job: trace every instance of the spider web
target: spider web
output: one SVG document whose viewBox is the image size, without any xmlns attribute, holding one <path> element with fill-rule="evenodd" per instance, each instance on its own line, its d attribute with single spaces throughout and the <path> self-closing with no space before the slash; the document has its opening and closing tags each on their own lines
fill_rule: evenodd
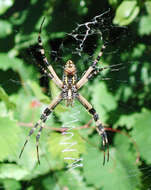
<svg viewBox="0 0 151 190">
<path fill-rule="evenodd" d="M 62 51 L 65 55 L 68 51 L 72 52 L 72 56 L 76 58 L 82 59 L 82 68 L 87 69 L 91 64 L 94 59 L 93 55 L 94 51 L 93 50 L 97 48 L 98 44 L 96 43 L 96 39 L 100 39 L 100 41 L 108 47 L 104 54 L 109 55 L 114 55 L 120 58 L 120 53 L 124 50 L 117 46 L 119 40 L 122 41 L 126 40 L 129 37 L 128 28 L 124 27 L 113 26 L 111 23 L 111 14 L 110 9 L 101 14 L 96 16 L 89 21 L 81 24 L 77 24 L 77 26 L 72 31 L 72 32 L 67 34 L 67 38 L 62 42 L 59 48 L 59 51 Z M 143 162 L 140 167 L 138 163 L 138 157 L 140 160 L 139 147 L 137 150 L 137 139 L 141 138 L 143 134 L 139 134 L 136 138 L 136 136 L 132 137 L 131 145 L 135 147 L 134 148 L 137 153 L 137 158 L 133 162 L 133 164 L 138 166 L 133 170 L 131 164 L 125 166 L 126 170 L 128 170 L 127 174 L 123 175 L 122 178 L 124 180 L 129 180 L 132 182 L 131 186 L 133 190 L 137 185 L 132 183 L 134 180 L 138 181 L 138 176 L 139 178 L 141 174 L 141 178 L 143 182 L 147 182 L 150 186 L 145 189 L 149 190 L 151 189 L 149 179 L 151 175 L 151 166 Z M 131 85 L 129 78 L 129 76 L 123 77 L 120 73 L 126 72 L 128 68 L 132 67 L 133 62 L 130 60 L 127 62 L 119 62 L 115 65 L 110 65 L 110 71 L 103 76 L 102 72 L 100 76 L 96 76 L 101 80 L 106 80 L 108 88 L 113 94 L 117 90 L 115 90 L 120 83 L 127 88 L 127 85 Z M 135 108 L 131 105 L 127 105 L 122 102 L 119 102 L 120 107 L 124 110 L 128 110 L 128 112 L 135 112 Z M 72 46 L 68 47 L 68 41 L 73 41 Z M 117 162 L 116 170 L 121 169 Z M 112 46 L 118 47 L 116 49 L 112 49 Z M 56 60 L 61 59 L 62 58 L 58 56 Z M 142 83 L 138 79 L 137 84 Z M 85 51 L 88 56 L 84 57 Z M 143 151 L 150 151 L 147 149 L 143 149 Z M 109 137 L 114 134 L 109 133 Z M 151 142 L 147 144 L 151 146 Z M 128 141 L 130 140 L 130 136 L 127 140 Z M 110 84 L 110 80 L 113 82 Z M 90 43 L 92 45 L 89 45 L 89 41 Z M 81 71 L 80 75 L 83 73 Z M 129 49 L 130 47 L 125 48 Z M 112 160 L 112 152 L 111 155 Z M 138 185 L 139 187 L 139 182 Z"/>
</svg>

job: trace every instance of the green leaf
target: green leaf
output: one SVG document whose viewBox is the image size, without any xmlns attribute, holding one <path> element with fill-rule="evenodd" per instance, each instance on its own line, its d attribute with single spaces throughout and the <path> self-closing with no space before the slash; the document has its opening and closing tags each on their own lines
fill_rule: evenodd
<svg viewBox="0 0 151 190">
<path fill-rule="evenodd" d="M 118 0 L 109 0 L 109 4 L 114 7 L 118 4 Z"/>
<path fill-rule="evenodd" d="M 45 151 L 43 147 L 42 151 L 43 151 L 43 154 L 40 154 L 40 166 L 37 162 L 36 154 L 35 153 L 34 159 L 36 162 L 36 163 L 32 169 L 27 171 L 29 172 L 28 173 L 25 177 L 24 175 L 24 180 L 30 180 L 37 177 L 38 176 L 47 174 L 50 170 L 51 169 L 52 169 L 53 164 L 53 160 L 51 157 L 50 161 L 48 161 L 50 157 L 50 155 L 49 152 L 44 152 Z M 56 168 L 58 169 L 63 168 L 61 167 L 59 168 L 59 167 L 54 168 L 56 169 Z M 42 142 L 40 145 L 40 152 L 41 150 L 41 146 Z M 29 157 L 32 155 L 28 154 Z M 48 154 L 49 156 L 47 156 Z M 35 152 L 35 149 L 34 150 Z"/>
<path fill-rule="evenodd" d="M 150 139 L 151 129 L 151 111 L 147 110 L 148 109 L 143 109 L 137 116 L 135 119 L 134 127 L 132 133 L 131 132 L 133 139 L 135 139 L 137 145 L 142 158 L 149 164 L 151 163 L 151 153 L 150 149 L 151 143 Z"/>
<path fill-rule="evenodd" d="M 60 92 L 60 91 L 56 85 L 51 79 L 49 83 L 50 85 L 50 89 L 52 98 L 55 98 Z"/>
<path fill-rule="evenodd" d="M 59 180 L 59 184 L 63 187 L 67 187 L 69 189 L 75 190 L 79 189 L 84 190 L 94 190 L 94 189 L 90 187 L 86 187 L 86 184 L 84 182 L 83 177 L 82 177 L 80 172 L 77 170 L 73 170 L 71 171 L 64 173 L 66 172 L 59 172 L 58 171 L 57 176 Z"/>
<path fill-rule="evenodd" d="M 0 87 L 0 98 L 5 104 L 8 110 L 9 109 L 14 109 L 16 106 L 14 103 L 9 100 L 9 97 L 6 93 L 2 87 Z"/>
<path fill-rule="evenodd" d="M 0 178 L 3 179 L 11 178 L 16 180 L 20 180 L 26 176 L 28 172 L 28 170 L 24 169 L 21 167 L 15 164 L 0 164 Z"/>
<path fill-rule="evenodd" d="M 138 43 L 137 46 L 134 47 L 132 52 L 132 56 L 135 58 L 141 58 L 139 57 L 143 56 L 144 52 L 145 52 L 146 46 L 144 44 L 140 43 Z M 135 65 L 135 67 L 136 67 L 136 66 Z"/>
<path fill-rule="evenodd" d="M 55 182 L 57 181 L 51 176 L 47 176 L 49 177 L 45 177 L 42 181 L 42 184 L 45 188 L 45 190 L 51 190 L 49 189 L 54 190 L 60 190 L 59 184 Z"/>
<path fill-rule="evenodd" d="M 119 119 L 118 118 L 118 122 L 117 120 L 116 123 L 114 125 L 115 129 L 116 128 L 120 126 L 127 126 L 125 127 L 129 129 L 133 127 L 136 119 L 137 113 L 133 113 L 135 114 L 125 115 L 121 115 Z"/>
<path fill-rule="evenodd" d="M 0 161 L 7 160 L 5 159 L 12 161 L 16 160 L 18 157 L 16 150 L 19 149 L 19 145 L 21 140 L 20 136 L 21 134 L 21 130 L 17 124 L 16 122 L 8 118 L 10 117 L 0 117 Z"/>
<path fill-rule="evenodd" d="M 37 43 L 37 33 L 35 32 L 29 33 L 31 34 L 26 34 L 26 35 L 20 32 L 15 36 L 15 40 L 16 46 L 14 47 L 18 50 L 19 50 L 23 48 L 28 48 L 32 45 Z M 17 23 L 16 23 L 16 19 L 12 20 L 13 23 L 19 24 L 23 23 L 21 22 L 27 17 L 21 17 L 23 18 L 19 18 L 17 21 Z M 27 23 L 30 24 L 32 23 Z"/>
<path fill-rule="evenodd" d="M 41 100 L 41 102 L 49 104 L 50 102 L 49 96 L 48 98 L 46 95 L 45 96 L 41 89 L 39 85 L 34 81 L 29 81 L 27 82 L 28 84 L 31 88 L 35 96 L 36 98 L 37 96 L 37 100 L 38 98 L 40 102 Z"/>
<path fill-rule="evenodd" d="M 7 54 L 3 53 L 0 53 L 0 59 L 2 64 L 0 64 L 0 70 L 1 68 L 4 72 L 5 71 L 9 69 L 14 69 L 12 70 L 16 71 L 22 68 L 22 60 L 21 60 L 17 58 L 12 57 Z"/>
<path fill-rule="evenodd" d="M 29 79 L 29 74 L 27 70 L 24 66 L 22 60 L 17 58 L 12 57 L 8 54 L 2 53 L 0 53 L 0 59 L 2 63 L 1 65 L 0 63 L 0 70 L 1 68 L 4 72 L 5 71 L 9 69 L 13 69 L 12 70 L 19 73 L 17 74 L 20 74 L 20 79 L 21 77 L 23 83 L 23 79 L 25 81 L 28 77 Z"/>
<path fill-rule="evenodd" d="M 54 83 L 51 79 L 49 83 L 50 85 L 51 99 L 52 100 L 58 96 L 56 95 L 59 95 L 61 91 L 59 90 L 55 83 Z M 55 108 L 55 112 L 59 117 L 60 113 L 67 111 L 69 109 L 65 106 L 60 104 Z"/>
<path fill-rule="evenodd" d="M 12 26 L 9 22 L 1 20 L 0 21 L 0 29 L 1 27 L 0 34 L 0 38 L 3 38 L 10 34 L 11 34 L 12 30 Z"/>
<path fill-rule="evenodd" d="M 33 68 L 30 66 L 27 67 L 23 62 L 21 59 L 11 56 L 10 54 L 0 53 L 0 59 L 2 64 L 0 64 L 0 70 L 1 68 L 4 72 L 5 71 L 9 69 L 11 69 L 19 74 L 21 79 L 22 79 L 22 83 L 28 79 L 31 78 L 32 80 L 35 75 Z"/>
<path fill-rule="evenodd" d="M 119 6 L 116 11 L 116 13 L 115 17 L 113 21 L 114 24 L 118 24 L 121 25 L 121 26 L 130 24 L 137 16 L 140 10 L 139 5 L 138 7 L 137 1 L 133 0 L 131 1 L 122 1 L 122 2 Z"/>
<path fill-rule="evenodd" d="M 147 35 L 151 34 L 151 24 L 150 26 L 151 20 L 151 15 L 147 16 L 142 16 L 139 24 L 139 34 L 142 35 Z"/>
<path fill-rule="evenodd" d="M 50 151 L 54 158 L 59 158 L 65 162 L 69 164 L 71 164 L 74 162 L 73 159 L 73 158 L 78 159 L 80 158 L 80 154 L 84 152 L 85 150 L 85 143 L 77 131 L 69 130 L 64 133 L 64 135 L 60 134 L 54 132 L 50 134 L 50 136 L 48 140 L 49 147 L 49 151 Z M 72 159 L 67 159 L 70 157 Z"/>
<path fill-rule="evenodd" d="M 35 189 L 34 186 L 31 186 L 26 189 L 28 190 L 34 190 Z"/>
<path fill-rule="evenodd" d="M 139 170 L 135 162 L 136 157 L 133 152 L 134 151 L 130 150 L 131 144 L 129 143 L 129 139 L 125 136 L 118 134 L 115 139 L 116 148 L 111 148 L 110 146 L 110 159 L 103 167 L 103 153 L 100 153 L 97 148 L 95 148 L 89 145 L 87 149 L 87 153 L 84 156 L 83 164 L 84 166 L 83 171 L 84 169 L 84 175 L 87 183 L 89 184 L 93 184 L 96 188 L 100 189 L 101 188 L 105 190 L 113 189 L 113 187 L 116 187 L 116 190 L 134 190 L 140 184 L 140 180 L 139 176 L 140 176 Z M 99 143 L 100 139 L 97 134 L 90 143 L 97 147 Z M 98 143 L 96 146 L 94 143 L 94 141 Z"/>
<path fill-rule="evenodd" d="M 8 0 L 6 1 L 0 0 L 0 14 L 3 14 L 7 9 L 13 5 L 14 0 Z M 0 28 L 1 28 L 1 27 L 0 26 Z"/>
<path fill-rule="evenodd" d="M 108 117 L 109 117 L 108 112 L 110 112 L 110 111 L 115 109 L 117 106 L 117 104 L 114 96 L 108 92 L 106 86 L 105 87 L 105 83 L 102 82 L 100 83 L 95 83 L 91 89 L 92 99 L 92 104 L 96 110 L 99 114 L 101 118 L 101 122 L 102 120 L 103 122 L 107 121 Z"/>
<path fill-rule="evenodd" d="M 148 13 L 149 14 L 151 15 L 151 1 L 149 0 L 145 2 L 145 6 Z"/>
<path fill-rule="evenodd" d="M 64 123 L 62 124 L 69 127 L 76 126 L 78 127 L 82 125 L 80 124 L 85 124 L 92 118 L 90 114 L 88 112 L 80 103 L 76 101 L 74 104 L 74 107 L 70 107 L 66 108 L 67 110 L 66 112 L 62 112 L 60 116 L 60 120 Z"/>
<path fill-rule="evenodd" d="M 3 182 L 5 190 L 11 190 L 9 189 L 14 190 L 20 190 L 21 189 L 21 185 L 20 182 L 17 181 L 12 179 L 4 179 Z"/>
</svg>

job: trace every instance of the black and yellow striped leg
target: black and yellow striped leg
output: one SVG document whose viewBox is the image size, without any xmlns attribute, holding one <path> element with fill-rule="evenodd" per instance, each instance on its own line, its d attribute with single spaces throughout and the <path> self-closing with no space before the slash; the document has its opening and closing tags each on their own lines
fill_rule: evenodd
<svg viewBox="0 0 151 190">
<path fill-rule="evenodd" d="M 38 163 L 40 164 L 39 151 L 39 141 L 42 130 L 44 127 L 44 123 L 42 123 L 42 126 L 40 128 L 36 137 L 36 145 L 37 155 Z"/>
<path fill-rule="evenodd" d="M 120 69 L 116 67 L 123 65 L 122 64 L 122 63 L 119 64 L 113 65 L 100 68 L 95 68 L 94 71 L 92 71 L 88 77 L 88 79 L 87 80 L 98 74 L 102 71 L 108 69 L 112 70 L 111 71 L 115 70 L 113 71 L 117 71 Z M 83 86 L 85 84 L 84 82 Z M 87 82 L 86 80 L 85 82 Z"/>
<path fill-rule="evenodd" d="M 98 114 L 97 114 L 95 109 L 93 108 L 92 108 L 88 110 L 91 115 L 92 113 L 93 118 L 96 123 L 97 127 L 97 132 L 98 130 L 99 135 L 101 135 L 103 140 L 102 143 L 103 141 L 104 153 L 104 157 L 103 166 L 105 163 L 105 149 L 107 145 L 107 161 L 109 161 L 109 145 L 107 137 L 107 135 L 103 126 L 100 120 L 99 121 L 99 117 Z"/>
<path fill-rule="evenodd" d="M 22 148 L 20 153 L 19 158 L 21 158 L 21 156 L 27 143 L 28 143 L 30 137 L 34 132 L 39 125 L 41 121 L 42 120 L 39 120 L 30 131 L 28 136 L 27 137 L 27 138 Z"/>
<path fill-rule="evenodd" d="M 89 75 L 95 71 L 96 69 L 96 65 L 99 61 L 102 55 L 104 50 L 106 47 L 107 46 L 103 45 L 100 51 L 100 52 L 97 57 L 93 62 L 92 64 L 85 73 L 82 78 L 78 81 L 76 85 L 77 89 L 79 89 L 88 81 L 89 77 Z"/>
<path fill-rule="evenodd" d="M 51 104 L 50 103 L 49 107 L 46 108 L 41 116 L 41 118 L 40 118 L 42 122 L 42 123 L 39 130 L 37 135 L 36 138 L 36 144 L 37 156 L 38 162 L 40 165 L 39 152 L 39 141 L 41 133 L 44 127 L 44 125 L 48 117 L 53 111 L 56 106 L 62 101 L 62 95 L 60 94 L 57 98 L 53 100 Z"/>
<path fill-rule="evenodd" d="M 104 44 L 101 48 L 100 52 L 97 57 L 93 62 L 92 67 L 95 68 L 97 63 L 98 63 L 100 59 L 103 54 L 104 50 L 106 47 Z"/>
<path fill-rule="evenodd" d="M 40 163 L 39 158 L 38 145 L 41 132 L 48 117 L 53 111 L 56 106 L 60 103 L 62 99 L 62 95 L 60 93 L 60 95 L 56 97 L 57 98 L 53 100 L 49 106 L 50 107 L 45 108 L 45 110 L 44 110 L 42 115 L 41 115 L 40 119 L 34 126 L 30 131 L 28 136 L 27 137 L 27 138 L 20 153 L 19 158 L 20 158 L 28 141 L 29 141 L 30 136 L 32 135 L 38 126 L 40 126 L 40 128 L 36 137 L 36 141 L 37 153 L 38 163 Z"/>
<path fill-rule="evenodd" d="M 44 18 L 41 24 L 39 33 L 38 38 L 38 43 L 39 53 L 42 61 L 43 62 L 39 64 L 43 67 L 44 67 L 45 73 L 46 71 L 48 75 L 48 72 L 49 74 L 48 76 L 54 81 L 59 88 L 62 88 L 63 84 L 61 80 L 59 78 L 55 72 L 53 68 L 48 62 L 47 58 L 46 58 L 42 42 L 41 36 L 42 26 L 44 22 L 44 19 L 46 18 Z"/>
<path fill-rule="evenodd" d="M 96 112 L 96 111 L 92 106 L 82 95 L 79 94 L 78 93 L 77 98 L 82 105 L 86 108 L 91 115 L 92 115 L 97 127 L 97 130 L 100 136 L 101 134 L 103 143 L 104 151 L 104 155 L 103 166 L 105 163 L 105 149 L 107 145 L 107 161 L 109 161 L 109 145 L 107 137 L 107 135 L 103 126 L 100 120 L 99 121 L 99 117 L 97 113 Z"/>
</svg>

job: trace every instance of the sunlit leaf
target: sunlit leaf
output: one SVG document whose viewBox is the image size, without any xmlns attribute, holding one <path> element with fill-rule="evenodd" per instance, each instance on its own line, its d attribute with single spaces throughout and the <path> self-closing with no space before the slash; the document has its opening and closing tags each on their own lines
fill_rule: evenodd
<svg viewBox="0 0 151 190">
<path fill-rule="evenodd" d="M 20 182 L 16 181 L 18 180 L 8 179 L 4 179 L 3 182 L 4 186 L 6 190 L 11 190 L 9 189 L 13 190 L 17 190 L 21 189 L 21 185 Z"/>
<path fill-rule="evenodd" d="M 0 29 L 1 27 L 0 34 L 0 38 L 2 38 L 8 35 L 12 32 L 12 27 L 10 23 L 9 22 L 0 20 Z"/>
<path fill-rule="evenodd" d="M 54 98 L 60 93 L 60 91 L 54 82 L 51 80 L 49 84 L 50 84 L 51 95 L 53 99 Z"/>
<path fill-rule="evenodd" d="M 138 58 L 141 57 L 144 54 L 144 51 L 145 51 L 145 45 L 144 44 L 138 43 L 136 47 L 135 46 L 132 53 L 132 55 L 134 58 Z M 132 68 L 133 68 L 133 67 Z M 133 69 L 132 69 L 133 70 Z"/>
<path fill-rule="evenodd" d="M 151 163 L 151 153 L 150 149 L 151 143 L 150 139 L 151 129 L 151 112 L 149 110 L 145 109 L 143 109 L 141 113 L 137 115 L 136 119 L 135 120 L 135 124 L 134 122 L 132 133 L 131 133 L 133 138 L 135 139 L 137 145 L 142 158 L 149 164 Z"/>
<path fill-rule="evenodd" d="M 53 158 L 50 159 L 50 161 L 48 161 L 48 155 L 47 158 L 45 154 L 44 157 L 41 153 L 40 158 L 40 166 L 37 162 L 37 160 L 36 155 L 34 159 L 35 159 L 36 163 L 34 166 L 28 173 L 24 178 L 26 180 L 30 180 L 37 177 L 38 176 L 43 175 L 48 173 L 52 167 L 53 163 Z M 46 153 L 46 154 L 50 154 L 48 153 L 50 152 Z M 29 153 L 28 156 L 30 156 Z M 58 168 L 60 169 L 59 166 Z"/>
<path fill-rule="evenodd" d="M 16 160 L 17 156 L 16 148 L 17 149 L 19 148 L 19 144 L 21 139 L 20 137 L 21 133 L 21 130 L 17 124 L 16 121 L 11 120 L 9 117 L 1 117 L 0 120 L 0 160 L 2 161 L 7 159 L 10 160 Z"/>
<path fill-rule="evenodd" d="M 65 132 L 64 131 L 64 135 L 56 133 L 51 133 L 51 134 L 48 140 L 49 146 L 49 150 L 54 157 L 57 158 L 57 157 L 64 161 L 65 162 L 69 164 L 71 164 L 74 162 L 73 159 L 79 159 L 80 154 L 84 152 L 85 150 L 85 143 L 78 133 L 77 131 L 70 130 Z"/>
<path fill-rule="evenodd" d="M 140 10 L 139 5 L 138 7 L 137 1 L 133 0 L 131 1 L 122 1 L 122 2 L 118 8 L 117 7 L 116 14 L 114 20 L 113 19 L 114 24 L 118 24 L 121 25 L 121 26 L 130 24 L 137 16 Z"/>
<path fill-rule="evenodd" d="M 148 1 L 145 1 L 145 6 L 148 13 L 149 14 L 151 15 L 151 1 L 150 0 L 146 0 Z"/>
<path fill-rule="evenodd" d="M 88 184 L 92 184 L 97 188 L 102 188 L 105 190 L 111 189 L 116 186 L 116 190 L 125 190 L 129 189 L 130 190 L 134 190 L 140 183 L 139 178 L 140 174 L 138 169 L 135 163 L 136 155 L 135 157 L 133 151 L 130 150 L 130 146 L 131 146 L 128 140 L 130 140 L 128 138 L 122 135 L 118 134 L 115 140 L 116 147 L 114 148 L 110 148 L 110 161 L 108 162 L 103 166 L 103 153 L 101 154 L 98 150 L 98 149 L 93 147 L 89 145 L 87 151 L 87 152 L 84 156 L 83 165 L 84 163 L 84 175 Z M 97 143 L 99 143 L 99 138 L 101 137 L 97 137 Z M 94 145 L 94 140 L 93 143 Z M 97 144 L 96 147 L 98 146 Z"/>
<path fill-rule="evenodd" d="M 107 120 L 108 116 L 108 112 L 110 112 L 110 111 L 115 109 L 117 105 L 117 103 L 114 96 L 108 92 L 106 87 L 104 83 L 102 82 L 100 83 L 98 83 L 94 84 L 92 88 L 91 87 L 92 99 L 92 104 L 96 110 L 99 114 L 101 118 L 101 121 L 105 122 Z"/>
<path fill-rule="evenodd" d="M 38 100 L 39 98 L 39 101 L 46 103 L 50 103 L 50 101 L 49 97 L 46 96 L 42 91 L 39 85 L 34 81 L 28 81 L 28 84 L 31 88 L 35 96 L 35 98 L 36 96 Z"/>
<path fill-rule="evenodd" d="M 94 190 L 93 188 L 89 187 L 88 188 L 83 180 L 83 177 L 82 177 L 80 172 L 77 170 L 73 170 L 71 171 L 64 173 L 66 172 L 59 172 L 58 171 L 57 176 L 59 180 L 59 184 L 63 187 L 66 187 L 73 190 L 81 189 L 84 190 Z"/>
<path fill-rule="evenodd" d="M 20 74 L 21 79 L 24 80 L 21 82 L 23 82 L 30 78 L 33 78 L 34 75 L 32 67 L 27 67 L 23 64 L 23 60 L 20 59 L 15 57 L 11 57 L 11 55 L 7 53 L 6 54 L 4 53 L 0 53 L 0 58 L 1 62 L 0 67 L 1 70 L 5 71 L 9 69 L 11 69 L 16 72 Z"/>
<path fill-rule="evenodd" d="M 9 56 L 9 55 L 4 53 L 0 53 L 0 61 L 1 59 L 0 69 L 4 70 L 5 71 L 11 68 L 12 69 L 15 71 L 19 69 L 20 67 L 21 69 L 22 64 L 23 64 L 21 60 L 17 58 L 13 58 Z"/>
<path fill-rule="evenodd" d="M 0 87 L 0 98 L 5 104 L 8 110 L 9 109 L 14 109 L 16 106 L 14 103 L 9 100 L 9 97 L 6 93 L 3 88 Z"/>
<path fill-rule="evenodd" d="M 151 20 L 151 15 L 147 16 L 145 16 L 141 17 L 141 19 L 139 25 L 139 34 L 142 35 L 147 35 L 151 34 L 151 24 L 150 26 Z"/>
<path fill-rule="evenodd" d="M 118 0 L 109 0 L 110 5 L 112 6 L 116 6 L 118 2 Z"/>
<path fill-rule="evenodd" d="M 0 0 L 0 14 L 3 14 L 7 9 L 13 5 L 14 0 L 4 0 L 6 1 Z"/>
<path fill-rule="evenodd" d="M 130 129 L 131 128 L 133 127 L 136 120 L 137 113 L 133 113 L 135 114 L 125 115 L 121 115 L 121 116 L 118 121 L 114 124 L 115 127 L 124 126 L 125 128 L 125 126 Z"/>
<path fill-rule="evenodd" d="M 60 93 L 61 92 L 53 81 L 51 80 L 49 84 L 50 84 L 51 99 L 52 100 L 57 97 Z M 57 105 L 57 107 L 55 108 L 55 112 L 59 117 L 60 113 L 64 112 L 68 110 L 67 107 L 62 104 L 61 104 Z"/>
<path fill-rule="evenodd" d="M 63 123 L 64 126 L 70 126 L 68 127 L 77 126 L 77 127 L 81 126 L 82 123 L 85 124 L 91 119 L 91 115 L 88 112 L 81 104 L 76 101 L 74 102 L 74 107 L 67 107 L 66 110 L 67 108 L 66 112 L 61 113 L 60 118 L 60 119 Z"/>
<path fill-rule="evenodd" d="M 8 179 L 12 178 L 13 179 L 20 180 L 26 176 L 28 172 L 29 171 L 15 164 L 0 164 L 0 178 L 3 179 Z"/>
</svg>

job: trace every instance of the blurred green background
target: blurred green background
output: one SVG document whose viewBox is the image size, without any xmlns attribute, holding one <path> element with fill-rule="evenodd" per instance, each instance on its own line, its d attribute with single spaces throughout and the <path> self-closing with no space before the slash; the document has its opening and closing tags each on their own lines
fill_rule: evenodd
<svg viewBox="0 0 151 190">
<path fill-rule="evenodd" d="M 146 0 L 142 1 L 138 0 L 106 0 L 102 1 L 96 0 L 68 0 L 64 1 L 58 0 L 28 0 L 0 0 L 0 189 L 13 190 L 25 189 L 28 190 L 80 190 L 149 190 L 151 187 L 151 140 L 150 136 L 151 132 L 151 95 L 150 91 L 151 85 L 151 0 Z M 21 159 L 18 158 L 20 151 L 32 125 L 37 121 L 45 107 L 49 104 L 59 91 L 55 85 L 39 70 L 37 65 L 38 59 L 36 52 L 37 38 L 40 25 L 44 16 L 46 18 L 43 26 L 42 37 L 46 55 L 48 59 L 60 77 L 62 76 L 63 66 L 68 59 L 72 59 L 76 64 L 78 72 L 78 78 L 91 65 L 92 61 L 97 55 L 103 42 L 107 43 L 107 48 L 104 52 L 100 66 L 109 66 L 118 64 L 115 70 L 114 68 L 104 71 L 92 80 L 81 89 L 81 93 L 91 102 L 101 117 L 101 121 L 106 125 L 110 148 L 110 161 L 103 166 L 103 152 L 101 149 L 101 139 L 95 129 L 95 123 L 90 124 L 91 117 L 83 107 L 77 101 L 74 108 L 66 108 L 64 103 L 60 104 L 46 122 L 46 129 L 43 130 L 40 140 L 40 155 L 41 165 L 37 164 L 36 150 L 35 145 L 35 133 L 31 138 L 23 153 Z M 71 34 L 78 24 L 85 23 L 91 20 L 97 15 L 103 14 L 106 10 L 108 13 L 99 18 L 97 25 L 91 27 L 91 32 L 97 35 L 89 35 L 84 44 L 82 51 L 78 52 L 79 42 L 75 40 Z M 68 147 L 60 143 L 64 141 L 64 136 L 67 138 L 69 134 L 63 136 L 57 129 L 64 127 L 76 127 L 76 129 L 71 131 L 75 134 L 68 142 L 72 143 L 77 142 L 72 148 L 78 150 L 74 152 L 61 152 Z M 78 163 L 84 165 L 71 170 L 66 169 L 72 164 L 73 160 L 65 160 L 64 157 L 72 157 L 78 159 L 84 159 Z M 81 30 L 76 32 L 80 34 Z"/>
</svg>

